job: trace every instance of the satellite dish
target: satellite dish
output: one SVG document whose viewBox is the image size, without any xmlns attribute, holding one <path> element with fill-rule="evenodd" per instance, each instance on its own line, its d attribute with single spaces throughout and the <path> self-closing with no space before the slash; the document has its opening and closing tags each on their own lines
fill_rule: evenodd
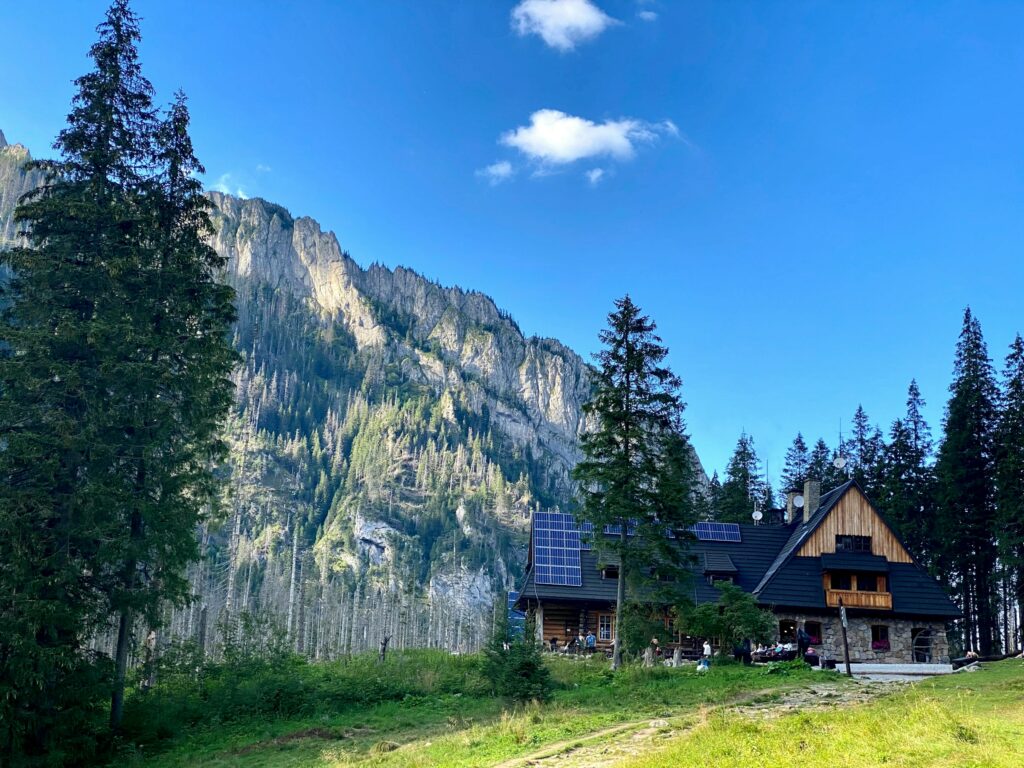
<svg viewBox="0 0 1024 768">
<path fill-rule="evenodd" d="M 834 459 L 833 464 L 835 468 L 840 470 L 844 468 L 846 464 L 846 459 L 842 456 L 838 456 Z"/>
<path fill-rule="evenodd" d="M 804 504 L 804 498 L 801 494 L 794 497 L 793 502 L 794 506 L 798 508 L 803 508 Z"/>
<path fill-rule="evenodd" d="M 755 510 L 752 514 L 752 517 L 754 521 L 760 521 L 763 517 L 763 513 L 759 510 Z"/>
</svg>

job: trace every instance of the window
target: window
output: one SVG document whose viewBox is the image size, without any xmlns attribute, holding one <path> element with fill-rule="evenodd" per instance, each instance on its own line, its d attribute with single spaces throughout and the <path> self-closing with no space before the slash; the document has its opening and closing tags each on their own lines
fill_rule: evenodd
<svg viewBox="0 0 1024 768">
<path fill-rule="evenodd" d="M 857 574 L 857 591 L 874 592 L 878 591 L 878 577 L 874 574 L 865 574 Z"/>
<path fill-rule="evenodd" d="M 838 572 L 836 573 L 830 573 L 830 588 L 834 590 L 852 590 L 852 575 L 849 573 Z"/>
<path fill-rule="evenodd" d="M 871 630 L 872 638 L 871 647 L 873 651 L 890 651 L 889 632 L 889 627 L 886 625 L 872 625 Z"/>
<path fill-rule="evenodd" d="M 794 620 L 779 620 L 779 634 L 780 642 L 785 643 L 796 643 L 796 635 L 797 625 Z"/>
<path fill-rule="evenodd" d="M 607 614 L 603 614 L 598 616 L 598 639 L 602 641 L 611 641 L 613 632 L 613 617 Z"/>
<path fill-rule="evenodd" d="M 836 541 L 835 552 L 860 552 L 871 553 L 871 536 L 847 535 L 836 535 Z"/>
<path fill-rule="evenodd" d="M 821 643 L 823 635 L 822 624 L 816 621 L 805 621 L 805 631 L 810 637 L 810 645 L 817 645 Z"/>
<path fill-rule="evenodd" d="M 602 577 L 606 579 L 617 579 L 619 572 L 618 566 L 613 565 L 609 566 L 605 566 L 602 572 Z"/>
</svg>

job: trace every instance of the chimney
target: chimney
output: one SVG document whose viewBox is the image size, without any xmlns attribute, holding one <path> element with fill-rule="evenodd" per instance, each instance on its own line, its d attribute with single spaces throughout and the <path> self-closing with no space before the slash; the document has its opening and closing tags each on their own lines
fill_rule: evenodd
<svg viewBox="0 0 1024 768">
<path fill-rule="evenodd" d="M 821 483 L 816 480 L 807 480 L 804 485 L 804 493 L 803 522 L 807 523 L 814 512 L 819 507 Z"/>
<path fill-rule="evenodd" d="M 792 523 L 795 518 L 795 512 L 796 508 L 794 502 L 795 498 L 800 494 L 796 491 L 791 491 L 787 493 L 785 520 L 786 524 Z"/>
</svg>

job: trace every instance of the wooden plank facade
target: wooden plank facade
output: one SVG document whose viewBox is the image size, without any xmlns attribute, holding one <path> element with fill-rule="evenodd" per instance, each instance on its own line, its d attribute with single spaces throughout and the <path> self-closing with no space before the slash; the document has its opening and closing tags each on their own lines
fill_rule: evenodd
<svg viewBox="0 0 1024 768">
<path fill-rule="evenodd" d="M 846 491 L 828 515 L 797 552 L 799 557 L 818 557 L 824 554 L 835 553 L 836 535 L 871 536 L 871 553 L 885 557 L 890 562 L 913 563 L 913 559 L 875 510 L 859 488 L 855 486 Z"/>
</svg>

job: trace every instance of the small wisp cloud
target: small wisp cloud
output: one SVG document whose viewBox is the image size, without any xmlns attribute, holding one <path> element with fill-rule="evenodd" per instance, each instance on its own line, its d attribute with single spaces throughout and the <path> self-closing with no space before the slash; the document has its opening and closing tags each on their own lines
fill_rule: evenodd
<svg viewBox="0 0 1024 768">
<path fill-rule="evenodd" d="M 515 173 L 514 169 L 509 161 L 499 161 L 475 171 L 477 176 L 486 180 L 493 186 L 495 186 L 510 179 Z"/>
<path fill-rule="evenodd" d="M 235 181 L 231 173 L 224 173 L 219 176 L 213 187 L 214 190 L 222 193 L 236 196 L 244 200 L 249 197 L 245 190 Z"/>
<path fill-rule="evenodd" d="M 536 34 L 549 46 L 563 52 L 571 51 L 579 44 L 598 37 L 607 27 L 621 23 L 606 14 L 590 0 L 522 0 L 513 10 L 511 16 L 512 27 L 521 36 Z"/>
</svg>

